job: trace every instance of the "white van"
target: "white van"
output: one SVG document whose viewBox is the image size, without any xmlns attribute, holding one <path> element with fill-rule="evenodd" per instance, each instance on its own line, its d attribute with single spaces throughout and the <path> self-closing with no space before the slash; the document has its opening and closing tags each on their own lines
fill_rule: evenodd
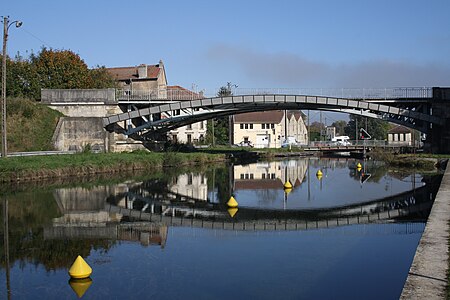
<svg viewBox="0 0 450 300">
<path fill-rule="evenodd" d="M 351 139 L 347 136 L 336 136 L 330 140 L 334 143 L 333 144 L 340 146 L 347 146 L 351 145 L 350 140 Z"/>
</svg>

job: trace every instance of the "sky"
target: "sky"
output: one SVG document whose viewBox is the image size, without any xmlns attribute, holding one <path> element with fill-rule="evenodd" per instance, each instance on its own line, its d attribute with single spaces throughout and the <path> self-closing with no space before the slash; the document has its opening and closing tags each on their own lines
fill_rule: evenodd
<svg viewBox="0 0 450 300">
<path fill-rule="evenodd" d="M 22 28 L 10 27 L 7 53 L 13 57 L 18 51 L 23 57 L 44 47 L 71 50 L 78 54 L 89 67 L 102 66 L 110 67 L 133 66 L 141 64 L 156 64 L 163 59 L 169 84 L 202 90 L 208 95 L 229 82 L 242 88 L 368 88 L 450 86 L 450 0 L 444 0 L 358 0 L 270 1 L 232 0 L 222 1 L 204 0 L 179 1 L 161 0 L 146 1 L 84 0 L 71 1 L 43 0 L 38 1 L 4 0 L 0 8 L 0 16 L 9 15 L 11 20 L 22 20 Z"/>
</svg>

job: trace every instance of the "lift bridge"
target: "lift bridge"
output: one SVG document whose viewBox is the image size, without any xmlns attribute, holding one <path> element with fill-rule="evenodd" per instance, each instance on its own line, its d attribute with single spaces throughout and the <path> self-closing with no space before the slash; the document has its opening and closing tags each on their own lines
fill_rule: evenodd
<svg viewBox="0 0 450 300">
<path fill-rule="evenodd" d="M 249 112 L 277 110 L 320 110 L 346 113 L 384 120 L 405 126 L 419 131 L 427 137 L 425 143 L 432 152 L 450 152 L 450 129 L 449 125 L 450 107 L 448 103 L 450 99 L 450 88 L 424 87 L 411 87 L 407 88 L 359 89 L 234 89 L 230 96 L 215 96 L 209 97 L 189 91 L 124 91 L 118 90 L 116 94 L 116 102 L 127 112 L 102 118 L 104 127 L 111 131 L 122 133 L 139 140 L 153 140 L 173 129 L 208 119 Z"/>
</svg>

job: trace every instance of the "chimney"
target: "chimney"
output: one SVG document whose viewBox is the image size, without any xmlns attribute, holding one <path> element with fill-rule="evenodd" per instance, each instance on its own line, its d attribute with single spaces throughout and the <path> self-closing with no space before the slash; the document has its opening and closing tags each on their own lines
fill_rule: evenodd
<svg viewBox="0 0 450 300">
<path fill-rule="evenodd" d="M 138 78 L 147 78 L 147 66 L 146 64 L 142 64 L 138 66 Z"/>
</svg>

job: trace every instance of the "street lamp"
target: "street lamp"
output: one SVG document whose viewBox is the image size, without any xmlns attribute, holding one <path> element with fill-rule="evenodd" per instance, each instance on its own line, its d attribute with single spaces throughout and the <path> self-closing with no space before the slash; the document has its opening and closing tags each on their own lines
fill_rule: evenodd
<svg viewBox="0 0 450 300">
<path fill-rule="evenodd" d="M 3 40 L 2 64 L 2 103 L 1 107 L 2 113 L 2 123 L 1 127 L 2 131 L 2 146 L 1 153 L 2 157 L 7 157 L 7 149 L 6 114 L 6 59 L 7 53 L 6 53 L 8 33 L 9 27 L 14 24 L 18 29 L 22 24 L 22 22 L 17 20 L 10 23 L 9 16 L 3 18 L 4 29 Z"/>
</svg>

